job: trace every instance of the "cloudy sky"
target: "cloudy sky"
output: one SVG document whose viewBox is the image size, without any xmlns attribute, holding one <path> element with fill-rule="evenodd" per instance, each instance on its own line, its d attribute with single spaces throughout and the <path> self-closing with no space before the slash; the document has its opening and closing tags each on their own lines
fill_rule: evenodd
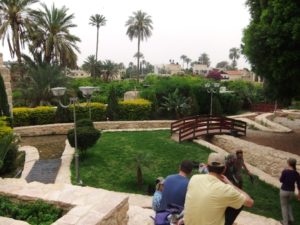
<svg viewBox="0 0 300 225">
<path fill-rule="evenodd" d="M 170 58 L 181 64 L 180 57 L 183 53 L 193 60 L 197 60 L 201 53 L 206 52 L 209 56 L 214 67 L 218 61 L 229 60 L 229 49 L 233 47 L 240 47 L 243 29 L 248 25 L 250 16 L 248 10 L 245 5 L 245 0 L 231 0 L 227 1 L 221 0 L 188 0 L 184 1 L 174 0 L 103 0 L 99 1 L 95 0 L 48 0 L 44 2 L 49 6 L 53 3 L 57 6 L 61 6 L 65 5 L 69 9 L 69 13 L 74 13 L 75 17 L 74 23 L 78 26 L 71 31 L 76 35 L 80 37 L 81 41 L 79 45 L 81 52 L 79 55 L 79 64 L 80 66 L 87 56 L 95 54 L 96 36 L 96 28 L 89 25 L 89 17 L 96 13 L 104 15 L 107 20 L 106 26 L 100 28 L 99 59 L 110 59 L 116 62 L 124 62 L 126 66 L 131 61 L 135 62 L 133 56 L 137 51 L 137 40 L 131 42 L 126 34 L 125 22 L 134 11 L 141 10 L 152 16 L 153 24 L 153 33 L 151 37 L 141 45 L 141 50 L 146 60 L 153 64 L 159 64 L 168 63 Z M 4 60 L 11 60 L 6 42 L 4 46 L 0 45 L 0 50 L 4 55 Z M 249 67 L 243 55 L 238 62 L 238 68 Z"/>
</svg>

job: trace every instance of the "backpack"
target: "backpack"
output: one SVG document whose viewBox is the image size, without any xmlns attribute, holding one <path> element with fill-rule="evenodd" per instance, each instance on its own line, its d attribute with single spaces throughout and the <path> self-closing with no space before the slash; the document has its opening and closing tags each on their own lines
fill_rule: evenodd
<svg viewBox="0 0 300 225">
<path fill-rule="evenodd" d="M 165 210 L 156 212 L 156 214 L 154 220 L 155 225 L 170 225 L 169 216 L 174 214 L 178 214 L 178 215 L 183 211 L 183 207 L 173 204 L 172 204 Z"/>
</svg>

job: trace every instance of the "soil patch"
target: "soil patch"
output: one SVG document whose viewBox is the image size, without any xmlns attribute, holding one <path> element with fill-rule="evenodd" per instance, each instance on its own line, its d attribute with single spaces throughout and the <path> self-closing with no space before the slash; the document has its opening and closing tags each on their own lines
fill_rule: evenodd
<svg viewBox="0 0 300 225">
<path fill-rule="evenodd" d="M 265 132 L 256 130 L 252 130 L 248 129 L 247 132 L 247 136 L 240 138 L 258 144 L 267 146 L 280 150 L 300 155 L 300 120 L 298 119 L 293 119 L 286 117 L 277 117 L 272 120 L 275 122 L 281 124 L 292 129 L 294 131 L 291 133 L 277 133 Z"/>
<path fill-rule="evenodd" d="M 26 137 L 22 137 L 21 140 L 21 146 L 33 146 L 37 148 L 40 156 L 40 159 L 57 159 L 61 158 L 61 156 L 65 148 L 66 135 L 48 135 L 50 136 L 46 136 Z"/>
</svg>

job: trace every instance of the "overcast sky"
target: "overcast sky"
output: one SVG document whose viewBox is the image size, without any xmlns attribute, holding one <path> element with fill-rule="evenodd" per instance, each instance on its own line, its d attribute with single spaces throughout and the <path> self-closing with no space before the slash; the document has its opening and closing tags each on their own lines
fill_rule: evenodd
<svg viewBox="0 0 300 225">
<path fill-rule="evenodd" d="M 53 3 L 59 7 L 64 5 L 69 9 L 69 13 L 74 13 L 75 17 L 74 22 L 78 26 L 72 29 L 72 33 L 80 37 L 81 41 L 79 45 L 81 52 L 79 55 L 79 66 L 90 55 L 95 54 L 96 36 L 96 27 L 89 26 L 89 17 L 97 13 L 105 16 L 107 20 L 106 26 L 100 27 L 99 40 L 99 60 L 110 59 L 116 62 L 123 62 L 127 66 L 130 61 L 136 62 L 133 56 L 137 51 L 137 40 L 130 41 L 126 33 L 125 23 L 130 15 L 135 11 L 140 10 L 144 11 L 152 17 L 153 25 L 153 34 L 149 39 L 141 44 L 141 50 L 146 60 L 153 64 L 161 64 L 168 63 L 170 58 L 181 64 L 180 57 L 183 53 L 193 60 L 197 60 L 201 53 L 206 52 L 209 56 L 211 60 L 211 66 L 215 66 L 217 62 L 224 60 L 229 61 L 229 49 L 233 47 L 240 47 L 243 29 L 249 24 L 249 12 L 245 5 L 245 0 L 188 0 L 184 1 L 174 0 L 97 0 L 46 0 L 46 4 L 50 5 Z M 6 42 L 3 47 L 1 43 L 0 51 L 4 53 L 4 60 L 11 60 Z M 243 55 L 237 64 L 239 68 L 249 67 Z"/>
</svg>

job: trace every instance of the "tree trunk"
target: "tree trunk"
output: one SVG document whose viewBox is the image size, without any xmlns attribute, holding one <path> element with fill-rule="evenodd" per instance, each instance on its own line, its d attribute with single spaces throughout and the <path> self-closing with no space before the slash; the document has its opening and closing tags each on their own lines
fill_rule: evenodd
<svg viewBox="0 0 300 225">
<path fill-rule="evenodd" d="M 140 69 L 140 63 L 139 65 L 140 57 L 140 33 L 139 31 L 138 40 L 138 48 L 137 63 L 137 72 L 138 72 L 137 77 L 137 81 L 139 84 Z"/>
<path fill-rule="evenodd" d="M 139 165 L 137 165 L 137 183 L 138 187 L 142 187 L 143 182 L 143 178 L 141 166 Z"/>
<path fill-rule="evenodd" d="M 97 63 L 98 55 L 98 49 L 99 35 L 99 28 L 97 25 L 97 34 L 96 47 L 96 53 L 95 58 L 96 56 L 96 61 Z"/>
</svg>

